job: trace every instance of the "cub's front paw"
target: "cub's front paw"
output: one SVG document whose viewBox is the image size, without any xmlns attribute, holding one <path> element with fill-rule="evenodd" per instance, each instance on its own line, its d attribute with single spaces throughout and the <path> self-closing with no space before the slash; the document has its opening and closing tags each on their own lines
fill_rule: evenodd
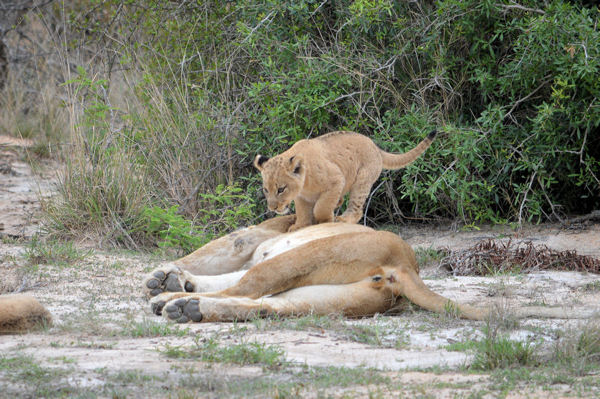
<svg viewBox="0 0 600 399">
<path fill-rule="evenodd" d="M 355 224 L 359 222 L 362 215 L 343 215 L 336 217 L 335 221 L 340 223 L 344 223 Z"/>
<path fill-rule="evenodd" d="M 292 224 L 288 229 L 288 232 L 293 232 L 300 229 L 309 226 L 307 225 Z"/>
</svg>

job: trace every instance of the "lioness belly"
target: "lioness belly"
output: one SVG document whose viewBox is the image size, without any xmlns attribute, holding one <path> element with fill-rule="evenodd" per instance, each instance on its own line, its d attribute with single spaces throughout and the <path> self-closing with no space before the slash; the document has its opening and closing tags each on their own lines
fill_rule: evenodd
<svg viewBox="0 0 600 399">
<path fill-rule="evenodd" d="M 259 263 L 312 241 L 341 234 L 372 231 L 372 229 L 358 224 L 332 223 L 325 223 L 307 227 L 297 231 L 290 233 L 283 234 L 265 241 L 258 246 L 247 266 L 251 267 Z"/>
</svg>

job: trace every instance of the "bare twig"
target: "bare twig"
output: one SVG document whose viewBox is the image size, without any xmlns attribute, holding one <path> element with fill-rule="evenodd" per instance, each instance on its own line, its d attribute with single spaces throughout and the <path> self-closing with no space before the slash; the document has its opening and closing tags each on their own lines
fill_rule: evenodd
<svg viewBox="0 0 600 399">
<path fill-rule="evenodd" d="M 527 196 L 532 187 L 533 182 L 537 174 L 537 170 L 535 170 L 530 179 L 530 181 L 527 189 L 524 193 L 524 196 L 520 206 L 518 220 L 519 225 L 523 224 L 522 223 L 522 215 L 524 207 L 525 204 L 527 200 Z"/>
<path fill-rule="evenodd" d="M 496 4 L 496 6 L 502 8 L 506 10 L 510 10 L 517 9 L 522 11 L 533 12 L 541 15 L 545 15 L 545 11 L 541 10 L 542 9 L 537 9 L 526 7 L 516 3 L 515 3 L 507 5 L 503 4 Z"/>
<path fill-rule="evenodd" d="M 253 33 L 265 23 L 268 21 L 269 23 L 271 17 L 275 12 L 275 10 L 272 10 L 269 14 L 262 19 L 249 33 L 244 39 L 241 43 L 245 43 L 253 34 Z"/>
</svg>

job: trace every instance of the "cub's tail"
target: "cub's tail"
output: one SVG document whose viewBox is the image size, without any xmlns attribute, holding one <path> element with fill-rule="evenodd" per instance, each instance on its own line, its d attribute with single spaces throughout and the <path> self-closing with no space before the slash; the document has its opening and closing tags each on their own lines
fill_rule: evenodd
<svg viewBox="0 0 600 399">
<path fill-rule="evenodd" d="M 399 169 L 404 167 L 411 163 L 427 150 L 432 143 L 438 131 L 434 130 L 415 147 L 406 153 L 396 154 L 386 152 L 380 149 L 380 152 L 382 156 L 383 164 L 383 168 L 390 170 Z"/>
<path fill-rule="evenodd" d="M 50 313 L 32 296 L 20 294 L 0 295 L 0 334 L 8 334 L 21 333 L 51 325 L 52 321 Z"/>
</svg>

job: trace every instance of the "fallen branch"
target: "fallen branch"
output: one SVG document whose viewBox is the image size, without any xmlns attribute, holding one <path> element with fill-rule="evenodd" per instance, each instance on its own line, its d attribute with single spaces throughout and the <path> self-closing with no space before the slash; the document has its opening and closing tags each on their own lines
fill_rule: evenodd
<svg viewBox="0 0 600 399">
<path fill-rule="evenodd" d="M 504 242 L 490 239 L 479 242 L 466 250 L 458 251 L 449 251 L 449 255 L 441 260 L 440 266 L 449 270 L 455 275 L 479 275 L 479 276 L 516 271 L 523 273 L 528 273 L 543 270 L 578 271 L 600 274 L 600 260 L 590 256 L 580 255 L 573 250 L 560 251 L 549 248 L 545 245 L 535 245 L 530 241 L 516 243 L 510 240 Z"/>
</svg>

